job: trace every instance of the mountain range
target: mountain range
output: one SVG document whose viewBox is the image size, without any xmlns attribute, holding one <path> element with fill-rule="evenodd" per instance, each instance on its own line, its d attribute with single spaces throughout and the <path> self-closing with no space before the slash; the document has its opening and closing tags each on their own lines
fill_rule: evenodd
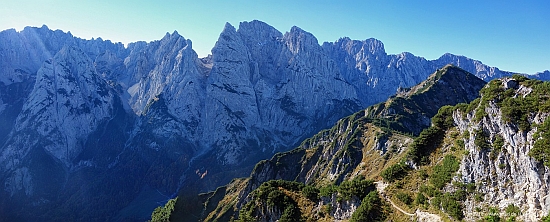
<svg viewBox="0 0 550 222">
<path fill-rule="evenodd" d="M 430 126 L 430 119 L 438 113 L 432 108 L 461 103 L 468 103 L 478 97 L 478 93 L 486 83 L 466 71 L 454 66 L 446 66 L 433 74 L 426 80 L 411 89 L 407 93 L 403 93 L 340 120 L 332 128 L 322 131 L 305 141 L 295 149 L 274 155 L 270 160 L 258 162 L 248 178 L 237 179 L 203 197 L 202 212 L 192 212 L 192 208 L 186 208 L 184 203 L 175 202 L 178 211 L 172 216 L 178 220 L 180 216 L 185 221 L 228 221 L 232 218 L 243 217 L 236 213 L 246 204 L 254 206 L 270 206 L 259 202 L 269 200 L 265 198 L 253 199 L 255 190 L 260 189 L 264 183 L 274 180 L 280 180 L 298 182 L 312 186 L 321 187 L 344 183 L 360 174 L 369 178 L 376 177 L 386 165 L 390 165 L 405 154 L 408 146 L 414 139 L 413 135 L 418 129 L 423 130 Z M 256 221 L 275 221 L 279 219 L 286 206 L 277 206 L 284 209 L 257 209 L 252 211 Z M 317 215 L 306 220 L 319 220 L 328 215 L 337 220 L 349 219 L 354 209 L 335 209 L 327 215 Z M 322 205 L 337 206 L 341 204 L 335 198 L 328 196 L 329 198 L 319 202 L 320 206 L 314 206 L 313 209 L 323 209 Z M 416 119 L 417 127 L 405 128 L 398 123 L 413 122 L 408 119 Z M 434 106 L 410 106 L 419 103 L 429 103 Z M 193 215 L 203 215 L 203 218 L 186 218 Z M 424 118 L 428 118 L 428 124 L 425 124 Z M 360 201 L 353 203 L 358 207 Z M 418 114 L 425 115 L 420 118 Z M 349 211 L 345 213 L 337 211 Z"/>
<path fill-rule="evenodd" d="M 251 172 L 249 177 L 238 178 L 212 192 L 201 194 L 195 207 L 179 197 L 153 212 L 153 219 L 160 220 L 164 218 L 177 221 L 463 221 L 547 221 L 550 204 L 547 198 L 549 190 L 548 134 L 550 105 L 548 98 L 550 84 L 518 75 L 493 80 L 487 84 L 455 66 L 447 66 L 407 92 L 342 119 L 330 129 L 322 131 L 305 141 L 295 149 L 277 154 L 268 160 L 260 161 Z M 420 117 L 417 122 L 423 130 L 417 137 L 409 132 L 402 132 L 400 123 L 410 122 L 408 117 L 416 117 L 420 112 L 431 116 L 431 124 L 425 125 Z M 430 106 L 420 106 L 416 109 L 394 109 L 427 101 L 441 107 L 437 113 L 430 112 Z M 441 92 L 441 86 L 459 96 L 428 97 Z M 473 92 L 480 89 L 480 98 Z M 386 116 L 372 114 L 385 112 Z M 397 124 L 386 124 L 393 120 Z"/>
<path fill-rule="evenodd" d="M 241 22 L 238 29 L 227 23 L 208 57 L 200 58 L 192 48 L 192 42 L 175 32 L 153 42 L 136 42 L 125 45 L 101 39 L 83 40 L 63 31 L 29 27 L 21 31 L 7 30 L 0 32 L 0 144 L 0 181 L 5 187 L 0 193 L 0 214 L 7 215 L 4 220 L 74 220 L 85 217 L 92 221 L 147 219 L 156 206 L 177 195 L 190 197 L 202 192 L 211 191 L 237 177 L 246 176 L 258 161 L 298 146 L 302 141 L 335 124 L 340 119 L 383 101 L 398 92 L 406 94 L 420 89 L 407 89 L 427 79 L 429 75 L 449 64 L 462 68 L 485 81 L 514 74 L 466 57 L 446 54 L 435 60 L 427 60 L 409 53 L 388 56 L 381 41 L 370 39 L 361 41 L 345 38 L 320 44 L 313 35 L 297 27 L 283 34 L 262 21 Z M 371 111 L 373 116 L 384 116 L 394 112 L 387 109 L 383 111 Z M 532 76 L 541 79 L 549 78 L 547 71 Z M 428 122 L 409 132 L 416 136 Z M 432 108 L 422 119 L 429 119 L 437 108 Z M 402 131 L 413 128 L 402 124 Z"/>
</svg>

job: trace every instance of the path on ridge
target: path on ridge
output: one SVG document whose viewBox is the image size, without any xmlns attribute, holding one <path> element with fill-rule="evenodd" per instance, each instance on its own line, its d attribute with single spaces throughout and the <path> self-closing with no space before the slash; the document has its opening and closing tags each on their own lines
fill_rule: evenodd
<svg viewBox="0 0 550 222">
<path fill-rule="evenodd" d="M 409 213 L 398 206 L 387 196 L 386 196 L 384 191 L 385 189 L 389 184 L 385 183 L 382 181 L 376 181 L 378 182 L 374 182 L 376 186 L 376 188 L 383 198 L 391 204 L 393 208 L 397 209 L 399 211 L 408 216 L 414 217 L 416 216 L 418 221 L 442 221 L 440 216 L 435 214 L 433 214 L 426 212 L 420 211 L 418 208 L 415 213 Z"/>
</svg>

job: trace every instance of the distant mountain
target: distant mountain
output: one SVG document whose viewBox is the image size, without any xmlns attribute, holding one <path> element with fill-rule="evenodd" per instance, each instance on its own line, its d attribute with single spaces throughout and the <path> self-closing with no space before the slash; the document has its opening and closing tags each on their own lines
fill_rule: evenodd
<svg viewBox="0 0 550 222">
<path fill-rule="evenodd" d="M 377 104 L 370 107 L 365 111 L 367 116 L 376 120 L 375 124 L 380 127 L 387 128 L 401 132 L 411 134 L 417 136 L 424 129 L 430 126 L 430 118 L 436 114 L 440 107 L 447 105 L 452 105 L 460 103 L 466 103 L 478 97 L 478 92 L 485 84 L 485 82 L 460 68 L 452 65 L 448 65 L 429 76 L 427 80 L 411 88 L 403 89 L 399 89 L 396 95 L 391 97 L 386 102 Z"/>
<path fill-rule="evenodd" d="M 532 75 L 527 75 L 527 77 L 541 80 L 546 81 L 550 80 L 550 71 L 546 70 L 543 72 L 539 72 Z"/>
<path fill-rule="evenodd" d="M 447 54 L 432 62 L 408 53 L 387 56 L 380 41 L 373 39 L 358 41 L 346 38 L 320 45 L 313 35 L 297 27 L 284 34 L 261 21 L 241 22 L 238 29 L 227 23 L 209 57 L 199 59 L 192 47 L 192 42 L 175 32 L 157 41 L 131 43 L 126 46 L 101 39 L 83 40 L 63 31 L 28 27 L 19 32 L 12 29 L 0 32 L 0 160 L 0 182 L 6 187 L 0 194 L 0 213 L 13 220 L 45 220 L 87 218 L 91 220 L 124 219 L 147 219 L 152 208 L 181 191 L 193 196 L 199 192 L 210 191 L 234 178 L 246 175 L 258 160 L 268 158 L 277 152 L 289 150 L 320 130 L 330 127 L 339 119 L 386 99 L 400 88 L 410 87 L 426 79 L 432 73 L 450 62 L 486 80 L 512 74 L 465 57 Z"/>
</svg>

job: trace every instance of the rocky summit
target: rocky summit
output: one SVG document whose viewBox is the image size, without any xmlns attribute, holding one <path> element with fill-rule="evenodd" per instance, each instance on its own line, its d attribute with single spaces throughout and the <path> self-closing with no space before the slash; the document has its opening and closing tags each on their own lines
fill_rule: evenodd
<svg viewBox="0 0 550 222">
<path fill-rule="evenodd" d="M 246 176 L 259 160 L 268 158 L 278 152 L 290 150 L 319 131 L 331 127 L 340 119 L 386 99 L 398 91 L 414 86 L 445 65 L 452 64 L 486 81 L 513 74 L 462 56 L 447 54 L 435 60 L 427 60 L 409 53 L 388 56 L 382 43 L 374 38 L 361 41 L 346 38 L 320 44 L 313 34 L 296 27 L 283 34 L 262 21 L 241 22 L 238 28 L 226 23 L 210 56 L 199 58 L 192 47 L 192 41 L 174 32 L 156 41 L 131 43 L 126 46 L 99 38 L 84 41 L 68 32 L 50 30 L 46 25 L 39 28 L 28 27 L 21 31 L 7 30 L 0 32 L 0 155 L 0 214 L 9 221 L 46 221 L 86 219 L 92 221 L 119 220 L 147 220 L 155 207 L 176 196 L 195 196 L 200 192 L 211 191 L 237 177 Z M 389 115 L 392 111 L 383 111 L 371 115 Z M 546 78 L 545 73 L 539 73 L 536 78 Z M 452 82 L 462 79 L 448 79 Z"/>
</svg>

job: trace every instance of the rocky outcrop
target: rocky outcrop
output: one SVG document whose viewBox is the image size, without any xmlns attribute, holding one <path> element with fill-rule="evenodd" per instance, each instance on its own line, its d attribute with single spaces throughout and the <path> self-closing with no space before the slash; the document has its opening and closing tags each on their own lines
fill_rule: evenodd
<svg viewBox="0 0 550 222">
<path fill-rule="evenodd" d="M 484 194 L 481 203 L 470 200 L 465 203 L 465 212 L 467 220 L 479 218 L 479 214 L 474 208 L 484 205 L 494 206 L 502 212 L 511 204 L 518 206 L 522 214 L 516 218 L 528 221 L 537 221 L 548 213 L 550 209 L 549 189 L 550 179 L 550 170 L 540 162 L 532 158 L 528 153 L 532 150 L 537 137 L 532 136 L 539 130 L 535 127 L 528 130 L 521 130 L 517 123 L 504 120 L 502 107 L 493 101 L 486 107 L 482 107 L 488 115 L 480 121 L 474 121 L 475 114 L 470 113 L 465 116 L 460 112 L 454 113 L 454 119 L 461 133 L 467 133 L 464 137 L 465 145 L 468 154 L 463 159 L 460 167 L 458 180 L 467 183 L 475 183 L 479 192 Z M 512 79 L 503 79 L 500 88 L 515 90 L 514 96 L 523 97 L 529 96 L 532 90 Z M 530 123 L 534 125 L 543 123 L 548 117 L 548 113 L 538 112 L 528 117 Z M 475 138 L 481 137 L 478 133 L 483 133 L 487 139 L 486 143 L 491 145 L 489 150 L 480 147 Z"/>
</svg>

